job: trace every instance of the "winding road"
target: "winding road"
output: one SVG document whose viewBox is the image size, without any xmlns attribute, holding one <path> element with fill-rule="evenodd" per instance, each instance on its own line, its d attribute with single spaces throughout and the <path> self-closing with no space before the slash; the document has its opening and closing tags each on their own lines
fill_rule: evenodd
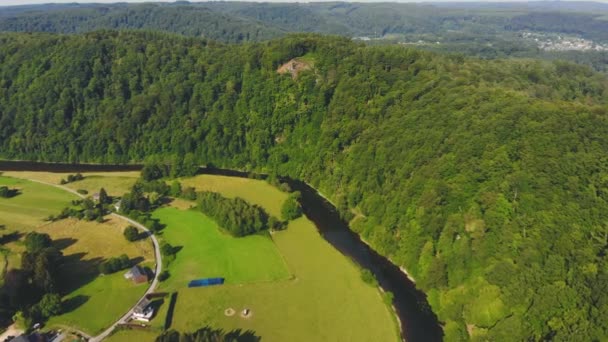
<svg viewBox="0 0 608 342">
<path fill-rule="evenodd" d="M 110 215 L 128 222 L 132 225 L 146 232 L 151 239 L 154 247 L 155 259 L 155 270 L 154 279 L 145 293 L 133 306 L 133 307 L 108 328 L 100 334 L 89 339 L 90 342 L 97 342 L 101 341 L 110 335 L 117 325 L 126 323 L 132 315 L 135 307 L 138 303 L 148 295 L 154 293 L 159 282 L 158 278 L 162 269 L 162 257 L 161 255 L 158 241 L 152 232 L 143 225 L 127 217 L 112 212 Z M 76 195 L 81 198 L 87 198 L 83 195 L 74 190 L 61 185 L 30 179 L 28 180 L 58 188 Z"/>
</svg>

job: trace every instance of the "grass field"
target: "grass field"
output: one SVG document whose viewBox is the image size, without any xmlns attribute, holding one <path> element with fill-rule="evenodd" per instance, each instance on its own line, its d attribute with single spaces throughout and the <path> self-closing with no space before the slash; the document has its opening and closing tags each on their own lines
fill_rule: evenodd
<svg viewBox="0 0 608 342">
<path fill-rule="evenodd" d="M 146 284 L 136 286 L 124 279 L 121 272 L 107 276 L 97 276 L 97 269 L 100 262 L 107 258 L 126 254 L 134 261 L 149 265 L 153 264 L 154 258 L 152 244 L 148 239 L 132 243 L 125 240 L 122 232 L 127 225 L 126 221 L 106 215 L 106 222 L 100 223 L 69 219 L 48 223 L 42 220 L 49 215 L 56 214 L 76 197 L 68 192 L 54 187 L 25 180 L 1 176 L 0 185 L 21 189 L 21 195 L 8 199 L 0 199 L 0 225 L 6 225 L 6 232 L 18 231 L 22 235 L 32 230 L 49 234 L 65 257 L 65 262 L 61 267 L 61 285 L 67 310 L 65 314 L 51 319 L 46 326 L 62 325 L 72 326 L 91 334 L 100 332 L 128 310 L 137 301 L 147 288 Z M 18 268 L 20 263 L 19 256 L 24 249 L 21 241 L 17 240 L 2 246 L 9 251 L 7 255 L 9 268 Z"/>
<path fill-rule="evenodd" d="M 133 260 L 145 263 L 153 263 L 154 258 L 152 245 L 148 239 L 132 243 L 127 241 L 122 234 L 122 230 L 128 225 L 125 221 L 108 216 L 108 220 L 103 224 L 72 219 L 58 221 L 38 228 L 37 231 L 49 234 L 63 253 L 67 261 L 61 268 L 62 278 L 62 288 L 67 290 L 64 299 L 69 311 L 63 315 L 52 318 L 47 325 L 65 325 L 74 327 L 93 335 L 102 331 L 130 308 L 143 294 L 147 288 L 147 284 L 134 285 L 123 277 L 123 272 L 105 276 L 97 276 L 97 268 L 100 261 L 125 253 Z"/>
<path fill-rule="evenodd" d="M 361 281 L 360 272 L 353 264 L 322 239 L 308 220 L 302 218 L 291 223 L 287 231 L 276 233 L 273 237 L 296 277 L 294 280 L 269 283 L 252 284 L 244 286 L 229 285 L 205 288 L 184 289 L 179 291 L 172 328 L 182 331 L 193 331 L 206 324 L 230 331 L 235 329 L 252 330 L 265 341 L 398 341 L 397 329 L 389 311 L 377 289 Z M 245 319 L 238 315 L 245 307 L 252 311 L 252 317 Z M 238 313 L 231 317 L 225 316 L 224 310 L 231 307 Z"/>
<path fill-rule="evenodd" d="M 210 277 L 224 277 L 227 284 L 238 284 L 279 280 L 289 278 L 290 274 L 282 258 L 270 237 L 262 235 L 255 235 L 242 238 L 235 238 L 222 232 L 214 222 L 196 210 L 181 210 L 174 208 L 162 208 L 154 212 L 153 217 L 158 218 L 166 227 L 162 232 L 162 239 L 174 246 L 181 247 L 176 258 L 169 266 L 171 277 L 162 284 L 163 289 L 174 290 L 186 287 L 187 283 L 192 279 Z"/>
<path fill-rule="evenodd" d="M 0 176 L 0 186 L 6 186 L 20 189 L 21 194 L 11 198 L 0 198 L 0 225 L 5 225 L 7 232 L 15 230 L 23 232 L 30 231 L 44 223 L 44 219 L 50 215 L 58 214 L 64 207 L 68 206 L 73 199 L 77 199 L 76 196 L 60 189 L 38 183 L 32 182 L 26 180 Z"/>
<path fill-rule="evenodd" d="M 110 342 L 125 342 L 146 341 L 154 341 L 159 332 L 154 332 L 142 330 L 121 330 L 114 333 L 103 341 Z"/>
<path fill-rule="evenodd" d="M 265 209 L 269 213 L 279 218 L 281 217 L 281 207 L 288 195 L 264 181 L 244 178 L 231 177 L 212 175 L 200 175 L 190 178 L 180 179 L 183 188 L 188 187 L 194 187 L 198 191 L 211 191 L 220 193 L 227 197 L 240 197 L 253 204 L 259 205 Z"/>
<path fill-rule="evenodd" d="M 139 172 L 92 172 L 90 173 L 82 173 L 85 179 L 71 183 L 66 184 L 65 186 L 74 190 L 82 189 L 86 190 L 91 194 L 99 191 L 103 187 L 110 196 L 120 196 L 129 191 L 139 176 Z M 3 175 L 17 178 L 37 180 L 53 184 L 59 184 L 62 179 L 66 179 L 70 173 L 33 172 L 28 172 L 21 171 L 17 172 L 4 172 Z"/>
<path fill-rule="evenodd" d="M 378 290 L 362 281 L 359 268 L 322 239 L 313 224 L 304 217 L 290 223 L 287 230 L 272 234 L 273 241 L 294 277 L 286 280 L 239 285 L 233 284 L 204 288 L 179 288 L 172 328 L 181 331 L 194 331 L 206 325 L 230 331 L 237 329 L 252 330 L 265 341 L 398 341 L 398 331 L 391 313 Z M 261 205 L 270 213 L 278 215 L 282 204 L 287 195 L 262 181 L 247 179 L 203 175 L 181 181 L 184 186 L 194 186 L 199 190 L 217 191 L 228 197 L 238 196 L 252 203 Z M 175 223 L 170 224 L 163 233 L 170 239 L 171 226 L 180 222 L 194 222 L 192 212 L 173 208 L 161 213 L 161 216 L 170 216 Z M 180 273 L 188 270 L 171 264 L 170 270 L 175 280 L 185 276 Z M 246 308 L 251 309 L 252 317 L 240 318 L 240 312 Z M 238 260 L 252 267 L 263 267 L 260 263 L 247 260 Z M 219 254 L 206 253 L 197 255 L 204 258 L 217 258 Z M 224 315 L 227 308 L 235 309 L 237 313 L 230 317 Z M 210 262 L 202 259 L 198 262 Z M 189 243 L 185 242 L 186 249 Z"/>
</svg>

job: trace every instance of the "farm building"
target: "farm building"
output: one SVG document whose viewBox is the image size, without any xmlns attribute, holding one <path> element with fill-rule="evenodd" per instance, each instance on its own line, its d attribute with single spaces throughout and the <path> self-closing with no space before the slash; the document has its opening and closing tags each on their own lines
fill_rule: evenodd
<svg viewBox="0 0 608 342">
<path fill-rule="evenodd" d="M 133 310 L 133 316 L 132 314 L 133 319 L 141 321 L 148 322 L 150 321 L 154 313 L 154 308 L 149 304 L 151 303 L 150 299 L 146 296 L 139 302 Z"/>
<path fill-rule="evenodd" d="M 143 283 L 148 281 L 148 277 L 145 271 L 140 267 L 136 265 L 137 266 L 134 266 L 125 273 L 124 276 L 127 279 L 131 279 L 135 284 Z"/>
</svg>

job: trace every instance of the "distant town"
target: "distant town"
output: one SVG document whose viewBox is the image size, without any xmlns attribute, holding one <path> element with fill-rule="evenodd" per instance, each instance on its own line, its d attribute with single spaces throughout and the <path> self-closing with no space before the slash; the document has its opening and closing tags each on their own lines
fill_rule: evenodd
<svg viewBox="0 0 608 342">
<path fill-rule="evenodd" d="M 539 33 L 523 32 L 521 36 L 523 39 L 535 42 L 540 49 L 548 51 L 568 51 L 572 50 L 583 51 L 608 51 L 608 44 L 603 44 L 597 43 L 591 40 L 573 36 L 555 35 L 551 35 Z"/>
</svg>

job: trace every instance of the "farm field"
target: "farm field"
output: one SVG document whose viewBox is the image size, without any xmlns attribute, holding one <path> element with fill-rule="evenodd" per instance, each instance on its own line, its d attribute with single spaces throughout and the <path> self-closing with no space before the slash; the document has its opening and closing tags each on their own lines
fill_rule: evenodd
<svg viewBox="0 0 608 342">
<path fill-rule="evenodd" d="M 82 189 L 86 190 L 91 194 L 99 191 L 102 187 L 112 196 L 120 196 L 129 191 L 139 176 L 139 172 L 100 172 L 82 173 L 85 179 L 66 184 L 65 186 L 74 190 Z M 66 179 L 71 173 L 32 172 L 31 172 L 4 172 L 3 175 L 18 178 L 42 181 L 53 184 L 60 184 L 61 179 Z"/>
<path fill-rule="evenodd" d="M 44 219 L 50 215 L 54 215 L 61 211 L 64 207 L 68 206 L 72 200 L 77 199 L 75 195 L 60 189 L 35 182 L 3 176 L 0 176 L 0 186 L 6 186 L 19 189 L 21 193 L 12 198 L 0 198 L 0 225 L 5 225 L 7 231 L 16 230 L 22 232 L 28 232 L 45 223 Z"/>
<path fill-rule="evenodd" d="M 143 330 L 123 330 L 115 332 L 103 341 L 110 342 L 124 342 L 145 341 L 154 341 L 159 332 L 155 332 Z"/>
<path fill-rule="evenodd" d="M 295 279 L 270 283 L 249 284 L 244 286 L 228 285 L 205 288 L 179 289 L 172 328 L 181 331 L 193 331 L 205 325 L 221 328 L 228 332 L 237 329 L 253 331 L 265 341 L 372 341 L 398 341 L 398 332 L 388 307 L 384 304 L 379 290 L 361 281 L 359 269 L 321 238 L 310 221 L 302 218 L 291 223 L 288 229 L 273 235 L 276 244 L 294 274 Z M 250 318 L 242 318 L 239 313 L 246 308 L 253 312 Z M 229 308 L 235 309 L 236 315 L 226 317 L 225 310 Z"/>
<path fill-rule="evenodd" d="M 290 223 L 288 229 L 272 234 L 272 239 L 292 274 L 292 278 L 273 282 L 252 283 L 243 285 L 229 284 L 204 288 L 189 288 L 172 283 L 170 288 L 179 290 L 171 328 L 189 333 L 207 325 L 230 331 L 237 330 L 252 331 L 263 340 L 276 341 L 304 341 L 319 340 L 342 341 L 398 341 L 398 331 L 393 318 L 378 289 L 363 282 L 358 267 L 322 239 L 312 222 L 303 217 Z M 260 205 L 273 215 L 279 215 L 281 206 L 287 195 L 263 181 L 219 176 L 202 175 L 189 179 L 181 180 L 183 186 L 194 186 L 198 191 L 206 190 L 219 192 L 228 197 L 240 197 L 252 203 Z M 170 208 L 155 212 L 165 216 L 169 213 L 175 223 L 169 224 L 163 232 L 169 240 L 172 225 L 193 220 L 192 212 Z M 173 264 L 169 268 L 173 278 L 182 277 L 180 268 Z M 245 308 L 250 309 L 253 315 L 243 319 L 239 314 Z M 236 311 L 235 315 L 227 316 L 225 311 L 230 308 Z M 218 254 L 207 254 L 206 258 L 217 258 Z M 249 264 L 249 259 L 241 262 Z"/>
<path fill-rule="evenodd" d="M 100 262 L 106 259 L 124 254 L 128 255 L 133 262 L 153 263 L 154 258 L 152 245 L 148 239 L 136 242 L 129 242 L 123 237 L 122 230 L 128 225 L 125 221 L 109 216 L 103 224 L 93 222 L 79 221 L 72 218 L 51 223 L 38 228 L 38 232 L 49 234 L 68 261 L 61 267 L 62 281 L 61 288 L 65 290 L 64 300 L 68 311 L 62 315 L 54 317 L 49 321 L 48 325 L 65 325 L 77 328 L 92 335 L 100 332 L 128 310 L 140 298 L 147 288 L 147 284 L 134 285 L 123 277 L 124 270 L 110 275 L 98 275 L 97 269 Z"/>
<path fill-rule="evenodd" d="M 189 178 L 180 179 L 183 188 L 188 187 L 193 187 L 198 191 L 209 191 L 221 193 L 224 197 L 240 197 L 252 204 L 256 204 L 264 208 L 270 214 L 280 219 L 281 213 L 281 206 L 288 195 L 264 181 L 252 179 L 204 174 Z"/>
<path fill-rule="evenodd" d="M 104 223 L 81 221 L 74 219 L 67 219 L 49 223 L 42 220 L 49 215 L 56 214 L 64 207 L 69 205 L 76 196 L 64 190 L 35 182 L 2 176 L 0 180 L 0 185 L 21 189 L 22 193 L 10 199 L 0 199 L 0 225 L 7 226 L 6 233 L 15 231 L 21 236 L 30 231 L 49 234 L 57 248 L 63 253 L 65 260 L 59 271 L 61 276 L 60 287 L 66 310 L 64 314 L 51 318 L 46 326 L 68 326 L 76 328 L 93 335 L 103 330 L 129 309 L 141 296 L 147 288 L 147 284 L 134 285 L 123 277 L 123 272 L 98 277 L 98 266 L 103 260 L 125 254 L 135 262 L 141 262 L 145 265 L 151 265 L 154 261 L 153 247 L 149 240 L 134 242 L 127 242 L 122 233 L 128 222 L 112 216 L 107 216 Z M 18 268 L 20 264 L 20 254 L 25 249 L 20 239 L 3 245 L 7 252 L 8 268 Z M 23 225 L 15 224 L 23 219 Z"/>
<path fill-rule="evenodd" d="M 190 280 L 209 277 L 224 277 L 227 284 L 240 284 L 256 282 L 264 282 L 287 279 L 290 275 L 286 265 L 270 237 L 262 235 L 256 235 L 239 238 L 235 238 L 221 231 L 215 222 L 196 210 L 181 210 L 174 208 L 160 208 L 153 213 L 153 217 L 158 219 L 167 226 L 162 232 L 161 239 L 180 249 L 174 261 L 170 262 L 169 269 L 171 277 L 161 285 L 163 290 L 170 291 L 185 287 Z"/>
</svg>

